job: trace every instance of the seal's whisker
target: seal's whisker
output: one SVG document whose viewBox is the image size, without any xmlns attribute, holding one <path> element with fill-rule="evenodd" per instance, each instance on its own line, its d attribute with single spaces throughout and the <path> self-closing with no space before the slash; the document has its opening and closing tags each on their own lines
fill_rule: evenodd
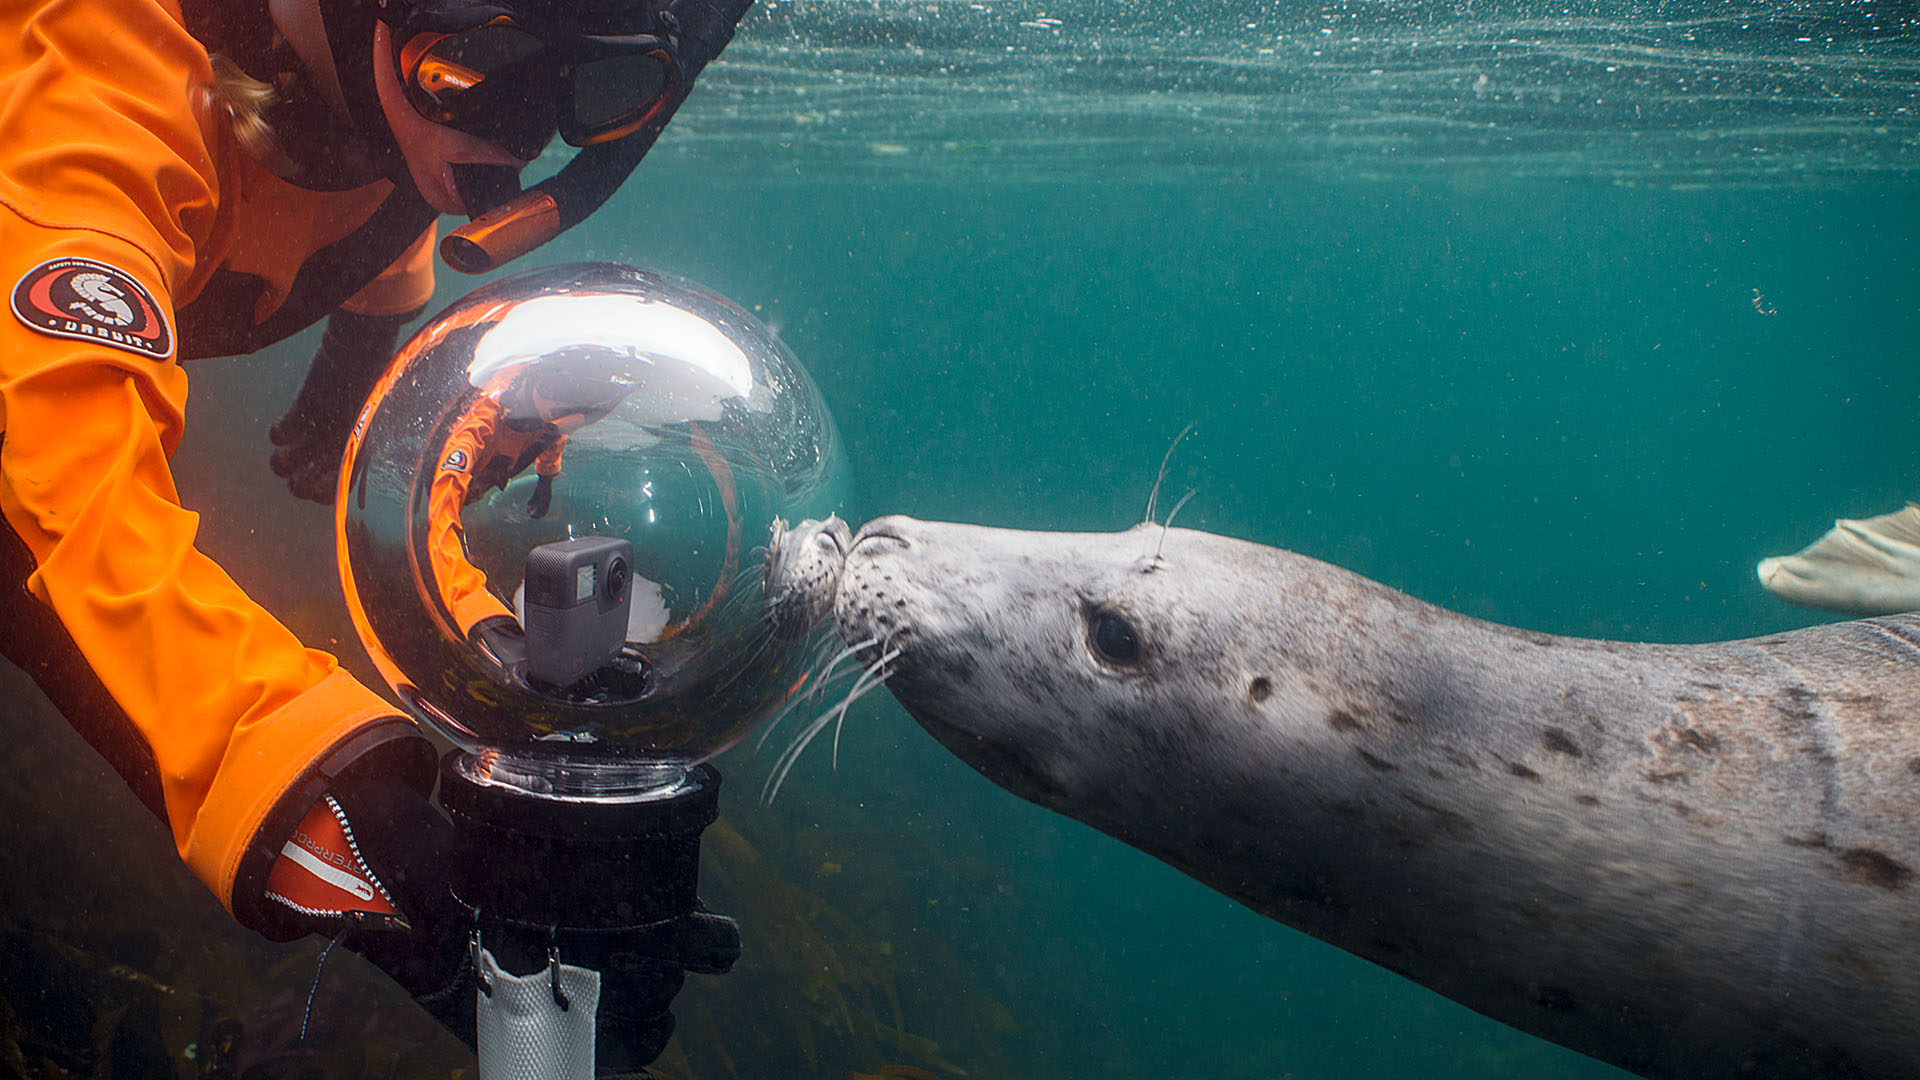
<svg viewBox="0 0 1920 1080">
<path fill-rule="evenodd" d="M 796 695 L 782 706 L 763 726 L 760 735 L 755 744 L 756 753 L 762 751 L 773 733 L 789 716 L 806 708 L 817 691 L 817 687 Z"/>
<path fill-rule="evenodd" d="M 722 597 L 715 606 L 722 609 L 728 609 L 747 604 L 764 604 L 763 589 L 765 578 L 764 570 L 758 565 L 750 565 L 737 571 L 714 591 Z"/>
<path fill-rule="evenodd" d="M 827 713 L 813 719 L 788 746 L 776 761 L 774 768 L 763 785 L 762 796 L 763 804 L 770 805 L 777 797 L 778 792 L 806 745 L 823 730 L 832 713 Z"/>
<path fill-rule="evenodd" d="M 1158 494 L 1167 472 L 1173 452 L 1197 424 L 1196 420 L 1190 422 L 1174 439 L 1164 455 L 1148 500 L 1144 521 L 1151 522 L 1155 520 Z"/>
<path fill-rule="evenodd" d="M 759 670 L 756 661 L 770 649 L 778 639 L 770 632 L 761 632 L 744 639 L 745 645 L 740 658 L 726 678 L 713 688 L 712 693 L 716 695 L 730 688 L 742 679 L 753 675 Z"/>
<path fill-rule="evenodd" d="M 770 805 L 806 747 L 831 723 L 836 713 L 830 709 L 809 722 L 787 747 L 776 761 L 773 771 L 764 785 L 762 794 L 764 803 Z"/>
<path fill-rule="evenodd" d="M 892 672 L 886 671 L 886 664 L 901 654 L 897 648 L 885 653 L 868 668 L 860 680 L 856 682 L 843 701 L 839 704 L 832 748 L 832 764 L 836 771 L 840 736 L 848 709 L 862 697 L 884 684 Z"/>
<path fill-rule="evenodd" d="M 872 637 L 846 647 L 833 657 L 809 694 L 810 698 L 817 699 L 825 686 L 833 677 L 834 669 L 845 660 L 880 643 L 879 637 Z"/>
<path fill-rule="evenodd" d="M 762 749 L 773 731 L 814 693 L 823 668 L 828 662 L 827 655 L 833 644 L 831 639 L 823 639 L 813 646 L 811 654 L 802 668 L 804 675 L 796 682 L 797 690 L 762 725 L 760 734 L 755 744 L 756 752 Z"/>
<path fill-rule="evenodd" d="M 1192 488 L 1174 505 L 1162 527 L 1162 534 L 1154 555 L 1155 560 L 1160 560 L 1165 541 L 1174 519 L 1182 508 L 1200 491 L 1199 487 Z"/>
<path fill-rule="evenodd" d="M 763 584 L 768 580 L 767 563 L 770 553 L 763 553 L 745 559 L 732 580 L 735 586 L 743 586 L 751 584 Z"/>
<path fill-rule="evenodd" d="M 843 721 L 849 707 L 863 695 L 884 682 L 884 665 L 900 654 L 897 649 L 885 654 L 870 667 L 864 670 L 861 677 L 843 700 L 809 722 L 781 754 L 763 787 L 762 796 L 764 803 L 770 805 L 805 749 L 827 726 Z M 837 768 L 837 741 L 838 733 L 836 729 L 836 750 L 835 765 Z"/>
<path fill-rule="evenodd" d="M 816 655 L 807 665 L 808 669 L 819 668 L 818 674 L 809 677 L 809 684 L 796 694 L 766 722 L 756 743 L 756 751 L 762 749 L 773 731 L 792 713 L 819 699 L 829 683 L 853 674 L 862 669 L 854 668 L 836 673 L 836 668 L 849 656 L 877 644 L 878 638 L 873 638 L 841 649 L 828 659 L 827 654 L 832 648 L 835 640 L 826 637 L 816 649 Z"/>
<path fill-rule="evenodd" d="M 1174 506 L 1170 512 L 1164 524 L 1164 528 L 1170 528 L 1173 521 L 1179 512 L 1193 497 L 1199 493 L 1200 488 L 1196 487 L 1189 490 Z"/>
</svg>

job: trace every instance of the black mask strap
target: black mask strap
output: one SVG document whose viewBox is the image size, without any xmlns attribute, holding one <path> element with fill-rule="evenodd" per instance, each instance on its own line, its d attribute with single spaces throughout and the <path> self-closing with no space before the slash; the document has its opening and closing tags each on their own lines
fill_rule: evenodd
<svg viewBox="0 0 1920 1080">
<path fill-rule="evenodd" d="M 369 155 L 379 166 L 383 174 L 396 180 L 406 172 L 406 167 L 379 100 L 373 64 L 386 61 L 384 57 L 375 58 L 373 44 L 374 25 L 382 7 L 378 0 L 323 0 L 320 6 L 329 46 L 349 117 L 367 141 Z"/>
</svg>

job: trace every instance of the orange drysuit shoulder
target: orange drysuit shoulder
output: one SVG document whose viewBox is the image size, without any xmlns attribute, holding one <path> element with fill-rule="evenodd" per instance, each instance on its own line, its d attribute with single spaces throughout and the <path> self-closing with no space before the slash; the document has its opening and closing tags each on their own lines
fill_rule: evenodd
<svg viewBox="0 0 1920 1080">
<path fill-rule="evenodd" d="M 297 191 L 246 158 L 206 107 L 208 54 L 182 27 L 177 7 L 155 0 L 117 0 L 113 3 L 10 4 L 0 16 L 0 286 L 11 290 L 11 313 L 0 317 L 0 510 L 35 558 L 30 588 L 59 618 L 124 713 L 156 768 L 166 815 L 182 857 L 223 902 L 235 909 L 237 881 L 262 881 L 273 852 L 325 781 L 357 756 L 396 739 L 420 741 L 431 783 L 431 748 L 392 706 L 345 674 L 331 655 L 304 647 L 194 546 L 197 516 L 180 507 L 167 462 L 181 435 L 187 394 L 174 313 L 221 269 L 251 274 L 266 282 L 258 304 L 278 306 L 304 258 L 354 229 L 386 198 L 388 184 L 328 195 Z M 416 258 L 366 293 L 373 309 L 417 306 L 431 286 Z"/>
</svg>

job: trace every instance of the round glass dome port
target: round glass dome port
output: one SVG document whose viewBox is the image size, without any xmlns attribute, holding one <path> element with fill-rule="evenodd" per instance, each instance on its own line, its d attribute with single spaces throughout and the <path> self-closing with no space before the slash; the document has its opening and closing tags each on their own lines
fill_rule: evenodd
<svg viewBox="0 0 1920 1080">
<path fill-rule="evenodd" d="M 751 315 L 710 291 L 675 277 L 611 264 L 574 264 L 537 270 L 487 284 L 433 317 L 403 345 L 367 405 L 349 443 L 337 519 L 342 579 L 363 644 L 401 700 L 496 775 L 531 785 L 599 792 L 659 779 L 718 754 L 780 708 L 805 669 L 814 641 L 780 632 L 768 610 L 765 564 L 780 521 L 827 517 L 846 498 L 846 472 L 832 419 L 811 379 L 781 343 Z"/>
</svg>

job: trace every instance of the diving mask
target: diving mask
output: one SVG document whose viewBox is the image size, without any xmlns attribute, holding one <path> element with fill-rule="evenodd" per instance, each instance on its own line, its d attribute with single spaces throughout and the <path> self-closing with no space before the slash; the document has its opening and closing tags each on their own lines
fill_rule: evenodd
<svg viewBox="0 0 1920 1080">
<path fill-rule="evenodd" d="M 532 1 L 513 4 L 383 0 L 381 19 L 389 24 L 395 64 L 408 102 L 423 118 L 495 143 L 521 158 L 534 158 L 556 130 L 571 146 L 585 147 L 621 139 L 660 118 L 678 96 L 686 77 L 679 53 L 678 26 L 670 12 L 649 0 L 620 3 L 549 4 Z"/>
</svg>

